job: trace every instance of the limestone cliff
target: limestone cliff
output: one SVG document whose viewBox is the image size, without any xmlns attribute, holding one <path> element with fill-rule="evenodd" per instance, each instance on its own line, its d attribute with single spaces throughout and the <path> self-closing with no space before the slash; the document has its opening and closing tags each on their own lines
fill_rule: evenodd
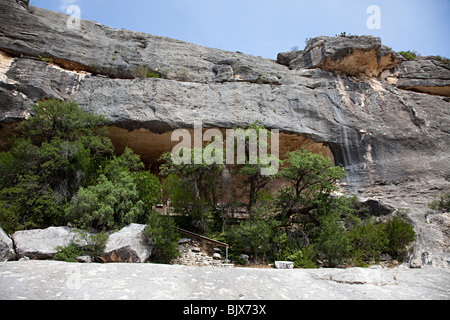
<svg viewBox="0 0 450 320">
<path fill-rule="evenodd" d="M 52 98 L 76 100 L 85 110 L 106 115 L 111 121 L 111 136 L 118 151 L 129 145 L 148 162 L 154 162 L 162 152 L 171 150 L 170 132 L 178 128 L 192 128 L 194 120 L 202 120 L 204 127 L 230 128 L 258 121 L 268 128 L 280 129 L 282 153 L 304 146 L 334 158 L 335 162 L 344 166 L 349 175 L 345 184 L 349 192 L 359 192 L 360 196 L 378 198 L 395 207 L 411 208 L 417 231 L 428 240 L 418 246 L 417 257 L 432 252 L 445 264 L 448 251 L 448 237 L 439 226 L 428 225 L 423 219 L 427 202 L 450 185 L 450 108 L 449 101 L 450 73 L 448 65 L 429 60 L 406 61 L 374 37 L 329 38 L 321 37 L 311 40 L 303 51 L 280 54 L 277 61 L 243 54 L 208 48 L 172 39 L 126 30 L 116 30 L 91 21 L 82 21 L 80 30 L 69 30 L 66 25 L 68 16 L 39 8 L 28 8 L 27 1 L 3 0 L 0 4 L 0 148 L 8 148 L 7 137 L 11 134 L 13 123 L 30 116 L 35 101 Z M 157 78 L 145 78 L 148 73 Z"/>
</svg>

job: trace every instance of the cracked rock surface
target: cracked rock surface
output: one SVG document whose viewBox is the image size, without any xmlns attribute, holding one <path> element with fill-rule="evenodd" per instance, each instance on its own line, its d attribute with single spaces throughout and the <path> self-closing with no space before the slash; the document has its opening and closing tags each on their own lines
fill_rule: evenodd
<svg viewBox="0 0 450 320">
<path fill-rule="evenodd" d="M 353 268 L 344 270 L 340 269 L 283 270 L 269 269 L 195 267 L 145 264 L 77 264 L 49 261 L 0 262 L 0 299 L 32 300 L 37 299 L 62 300 L 72 299 L 145 300 L 282 300 L 417 300 L 450 300 L 450 271 L 432 268 L 412 270 L 401 266 L 395 269 L 365 269 Z"/>
</svg>

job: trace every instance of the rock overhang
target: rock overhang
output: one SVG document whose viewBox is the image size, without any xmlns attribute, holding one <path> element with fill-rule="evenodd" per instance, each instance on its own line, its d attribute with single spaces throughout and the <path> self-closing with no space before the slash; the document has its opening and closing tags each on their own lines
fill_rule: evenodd
<svg viewBox="0 0 450 320">
<path fill-rule="evenodd" d="M 314 51 L 322 56 L 317 56 L 318 65 L 290 69 L 274 61 L 240 53 L 208 48 L 176 40 L 125 30 L 117 30 L 89 21 L 82 21 L 80 31 L 67 30 L 65 24 L 68 16 L 35 7 L 33 14 L 25 10 L 27 2 L 3 1 L 1 7 L 3 35 L 0 39 L 0 47 L 7 62 L 2 68 L 0 79 L 0 122 L 11 132 L 8 122 L 15 122 L 30 116 L 33 104 L 42 99 L 76 100 L 86 111 L 104 114 L 110 121 L 112 128 L 127 129 L 128 134 L 111 130 L 124 139 L 114 141 L 120 148 L 146 130 L 154 134 L 163 135 L 179 128 L 192 128 L 194 121 L 201 121 L 206 128 L 219 128 L 224 129 L 245 126 L 256 121 L 269 129 L 278 129 L 283 133 L 307 137 L 316 143 L 326 146 L 337 164 L 343 165 L 349 172 L 348 180 L 353 182 L 356 188 L 361 185 L 370 185 L 377 181 L 397 181 L 410 178 L 412 172 L 429 175 L 449 176 L 436 168 L 447 164 L 444 155 L 449 149 L 448 132 L 449 115 L 444 112 L 449 102 L 440 97 L 400 90 L 409 86 L 407 62 L 418 68 L 413 77 L 419 77 L 423 63 L 398 61 L 398 56 L 374 37 L 327 38 L 319 37 L 309 42 L 305 50 L 291 53 L 284 64 L 301 56 L 302 60 Z M 141 67 L 159 75 L 159 79 L 133 78 L 132 69 Z M 427 87 L 429 92 L 446 85 L 444 67 L 434 64 L 440 72 L 440 80 Z M 365 53 L 371 56 L 354 60 L 354 54 Z M 426 167 L 426 156 L 431 157 L 434 165 Z M 423 82 L 414 84 L 418 92 L 423 89 Z M 334 67 L 325 66 L 327 60 L 335 63 Z M 353 64 L 359 72 L 349 72 Z M 376 71 L 367 73 L 367 66 Z M 373 78 L 381 72 L 380 78 Z"/>
</svg>

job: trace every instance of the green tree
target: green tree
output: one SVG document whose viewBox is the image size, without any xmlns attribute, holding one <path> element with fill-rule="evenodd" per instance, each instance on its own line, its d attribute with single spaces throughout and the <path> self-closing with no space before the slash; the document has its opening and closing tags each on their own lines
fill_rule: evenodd
<svg viewBox="0 0 450 320">
<path fill-rule="evenodd" d="M 56 100 L 38 102 L 34 108 L 34 115 L 18 125 L 18 131 L 24 138 L 13 138 L 13 145 L 11 151 L 0 154 L 0 188 L 10 188 L 19 183 L 20 179 L 26 175 L 36 176 L 35 185 L 41 186 L 35 191 L 40 194 L 52 190 L 57 205 L 63 205 L 76 193 L 80 186 L 89 184 L 90 180 L 96 178 L 95 174 L 100 164 L 106 156 L 110 156 L 113 151 L 112 144 L 107 136 L 106 119 L 101 116 L 95 116 L 83 111 L 73 102 L 65 102 Z M 7 201 L 15 201 L 10 196 Z"/>
<path fill-rule="evenodd" d="M 345 230 L 341 220 L 340 214 L 332 211 L 333 212 L 328 212 L 320 217 L 320 227 L 314 240 L 314 244 L 319 254 L 320 258 L 324 260 L 325 264 L 329 267 L 338 267 L 345 261 L 351 249 L 350 240 Z"/>
<path fill-rule="evenodd" d="M 12 139 L 13 145 L 11 151 L 0 153 L 0 189 L 13 186 L 18 183 L 20 178 L 27 174 L 36 173 L 39 171 L 39 148 L 31 143 L 31 139 L 17 138 Z"/>
<path fill-rule="evenodd" d="M 366 266 L 367 263 L 380 261 L 381 255 L 385 250 L 388 242 L 385 232 L 385 225 L 377 222 L 372 218 L 363 220 L 353 215 L 347 219 L 350 220 L 348 230 L 348 234 L 351 245 L 351 251 L 349 254 L 350 259 L 359 266 Z"/>
<path fill-rule="evenodd" d="M 278 226 L 278 223 L 271 217 L 269 208 L 265 206 L 254 206 L 249 219 L 242 222 L 238 225 L 233 226 L 227 231 L 226 236 L 229 242 L 232 243 L 234 250 L 240 250 L 241 253 L 246 252 L 253 255 L 254 261 L 259 262 L 259 261 L 266 262 L 272 247 L 273 239 Z"/>
<path fill-rule="evenodd" d="M 81 188 L 77 194 L 72 200 L 67 210 L 67 215 L 70 220 L 76 222 L 82 227 L 91 227 L 98 230 L 108 230 L 123 227 L 135 221 L 144 212 L 143 208 L 144 204 L 139 198 L 139 193 L 130 173 L 126 171 L 123 171 L 118 173 L 114 180 L 110 180 L 104 175 L 100 175 L 98 183 L 86 188 Z"/>
<path fill-rule="evenodd" d="M 100 115 L 94 115 L 80 109 L 76 103 L 56 100 L 41 101 L 35 105 L 33 116 L 18 125 L 18 132 L 24 137 L 12 139 L 13 145 L 10 151 L 0 153 L 0 222 L 10 231 L 31 228 L 41 228 L 53 225 L 63 225 L 75 218 L 82 225 L 106 229 L 137 221 L 145 222 L 150 211 L 143 210 L 144 206 L 153 206 L 158 200 L 161 188 L 156 177 L 144 172 L 145 167 L 139 156 L 134 154 L 128 147 L 121 156 L 115 156 L 112 143 L 107 134 L 107 119 Z"/>
<path fill-rule="evenodd" d="M 143 202 L 146 215 L 150 214 L 155 206 L 161 203 L 162 199 L 162 186 L 159 180 L 156 176 L 152 174 L 148 171 L 139 171 L 132 173 L 133 180 L 136 186 L 140 198 Z M 135 222 L 141 223 L 145 223 L 146 216 L 145 219 L 140 219 Z"/>
<path fill-rule="evenodd" d="M 161 174 L 168 177 L 163 185 L 170 198 L 172 206 L 177 213 L 191 217 L 193 221 L 193 225 L 196 230 L 205 234 L 208 232 L 213 222 L 213 217 L 220 214 L 218 210 L 218 205 L 221 183 L 221 175 L 224 169 L 224 165 L 213 163 L 211 164 L 206 162 L 203 156 L 201 164 L 196 164 L 192 160 L 191 163 L 184 163 L 178 164 L 173 161 L 171 153 L 166 153 L 161 158 L 165 163 L 160 166 Z M 205 148 L 201 149 L 192 148 L 194 149 L 185 149 L 180 152 L 188 152 L 194 160 L 197 153 L 203 155 Z"/>
<path fill-rule="evenodd" d="M 62 140 L 71 142 L 80 141 L 86 149 L 88 149 L 93 153 L 98 154 L 111 155 L 113 151 L 113 147 L 111 142 L 107 135 L 108 131 L 107 127 L 108 121 L 103 115 L 95 115 L 80 109 L 77 103 L 72 101 L 67 102 L 58 100 L 48 100 L 37 103 L 34 108 L 34 115 L 19 125 L 19 130 L 25 131 L 25 135 L 33 139 L 33 144 L 40 145 L 42 141 L 49 141 L 56 137 Z"/>
<path fill-rule="evenodd" d="M 146 237 L 151 240 L 156 249 L 156 252 L 153 261 L 163 263 L 168 263 L 179 256 L 178 248 L 179 234 L 174 228 L 175 224 L 173 219 L 169 216 L 163 216 L 156 212 L 154 212 L 148 216 L 147 226 L 145 232 Z"/>
<path fill-rule="evenodd" d="M 289 220 L 293 215 L 300 219 L 307 215 L 308 222 L 318 225 L 319 221 L 317 214 L 320 207 L 325 205 L 329 202 L 331 193 L 338 190 L 337 182 L 345 177 L 345 171 L 340 167 L 336 167 L 329 159 L 318 154 L 314 154 L 307 150 L 303 149 L 300 151 L 289 152 L 286 162 L 287 166 L 283 167 L 277 176 L 289 182 L 290 186 L 284 189 L 279 192 L 278 203 L 282 213 L 282 219 Z"/>
<path fill-rule="evenodd" d="M 246 204 L 247 210 L 250 213 L 253 207 L 256 203 L 261 192 L 264 191 L 269 182 L 273 180 L 273 176 L 262 175 L 262 168 L 270 168 L 271 165 L 263 162 L 257 150 L 251 150 L 253 144 L 253 147 L 263 144 L 267 151 L 271 148 L 268 142 L 271 136 L 270 131 L 266 130 L 264 126 L 258 125 L 256 121 L 255 123 L 249 125 L 247 128 L 240 131 L 241 134 L 237 134 L 237 138 L 242 140 L 245 150 L 244 159 L 240 160 L 244 162 L 244 164 L 236 166 L 235 173 L 243 177 L 243 182 L 242 190 L 248 201 Z M 239 142 L 236 142 L 235 146 L 239 146 Z M 279 162 L 279 159 L 274 160 Z"/>
<path fill-rule="evenodd" d="M 53 193 L 50 188 L 43 188 L 40 182 L 40 177 L 33 175 L 26 175 L 19 178 L 18 183 L 10 187 L 3 188 L 0 192 L 0 222 L 2 227 L 6 232 L 11 234 L 18 230 L 37 228 L 43 228 L 48 227 L 63 221 L 64 206 L 57 206 Z"/>
<path fill-rule="evenodd" d="M 76 193 L 80 186 L 86 186 L 95 181 L 97 177 L 96 173 L 106 158 L 111 156 L 114 150 L 111 141 L 107 136 L 108 131 L 107 126 L 108 121 L 104 116 L 92 114 L 84 111 L 74 102 L 66 102 L 58 100 L 50 100 L 37 103 L 34 108 L 34 116 L 19 124 L 18 130 L 31 140 L 37 151 L 34 161 L 37 166 L 32 171 L 42 177 L 42 184 L 52 188 L 61 202 L 70 200 Z"/>
<path fill-rule="evenodd" d="M 135 154 L 132 149 L 126 147 L 123 154 L 119 156 L 112 156 L 106 163 L 104 168 L 101 172 L 105 174 L 109 178 L 114 179 L 119 173 L 123 171 L 134 172 L 139 172 L 145 169 L 145 167 L 141 160 L 140 156 Z"/>
</svg>

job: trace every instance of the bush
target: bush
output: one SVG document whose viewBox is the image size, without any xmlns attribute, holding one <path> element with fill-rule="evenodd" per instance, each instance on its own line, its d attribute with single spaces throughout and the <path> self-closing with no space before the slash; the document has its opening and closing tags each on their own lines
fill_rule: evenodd
<svg viewBox="0 0 450 320">
<path fill-rule="evenodd" d="M 416 60 L 417 54 L 418 53 L 412 52 L 409 50 L 407 51 L 401 51 L 397 53 L 401 54 L 406 60 L 411 61 Z"/>
<path fill-rule="evenodd" d="M 102 232 L 92 235 L 86 232 L 87 231 L 78 230 L 78 235 L 72 243 L 65 247 L 58 246 L 57 249 L 59 252 L 52 258 L 55 260 L 69 262 L 77 262 L 76 258 L 80 256 L 89 256 L 93 258 L 101 256 L 103 252 L 109 237 L 107 233 Z M 88 244 L 84 246 L 81 246 L 77 243 L 80 240 Z"/>
<path fill-rule="evenodd" d="M 175 225 L 173 219 L 169 216 L 163 216 L 156 212 L 149 215 L 147 225 L 145 232 L 146 237 L 152 242 L 156 249 L 156 254 L 153 259 L 156 262 L 167 263 L 179 256 L 178 247 L 178 242 L 180 238 L 178 232 L 174 228 Z"/>
<path fill-rule="evenodd" d="M 317 253 L 314 248 L 314 246 L 309 246 L 299 250 L 283 259 L 284 260 L 295 262 L 294 263 L 295 268 L 297 268 L 312 269 L 317 268 L 317 259 L 316 257 Z"/>
<path fill-rule="evenodd" d="M 337 35 L 339 34 L 334 35 L 337 37 L 341 37 L 346 38 L 353 36 L 349 33 L 348 35 L 346 32 L 341 32 L 341 34 Z"/>
<path fill-rule="evenodd" d="M 317 253 L 311 244 L 309 238 L 306 233 L 299 229 L 284 229 L 286 230 L 278 229 L 278 235 L 273 236 L 273 242 L 272 247 L 274 260 L 281 261 L 293 261 L 296 268 L 317 268 L 316 257 Z"/>
<path fill-rule="evenodd" d="M 53 256 L 53 260 L 69 262 L 77 262 L 76 258 L 80 256 L 81 256 L 85 255 L 83 250 L 80 246 L 75 243 L 72 242 L 72 243 L 65 247 L 58 246 L 57 248 L 56 248 L 59 252 Z"/>
<path fill-rule="evenodd" d="M 450 59 L 448 58 L 437 55 L 438 56 L 432 56 L 433 59 L 437 61 L 441 62 L 445 64 L 450 64 Z"/>
<path fill-rule="evenodd" d="M 102 255 L 103 253 L 109 238 L 109 234 L 105 232 L 99 232 L 95 234 L 91 234 L 83 230 L 78 230 L 78 236 L 75 241 L 80 241 L 87 244 L 82 247 L 83 255 L 88 255 L 94 258 Z"/>
<path fill-rule="evenodd" d="M 409 223 L 399 217 L 395 216 L 386 223 L 385 228 L 385 234 L 387 238 L 386 252 L 392 257 L 400 261 L 404 261 L 408 254 L 408 250 L 407 249 L 410 244 L 415 241 L 416 235 L 413 226 Z"/>
<path fill-rule="evenodd" d="M 337 267 L 342 265 L 346 260 L 351 249 L 351 244 L 350 239 L 343 226 L 340 215 L 339 215 L 334 212 L 330 212 L 321 217 L 320 222 L 320 227 L 317 232 L 317 236 L 314 240 L 314 245 L 319 254 L 319 258 L 323 261 L 326 266 L 331 267 Z"/>
<path fill-rule="evenodd" d="M 139 78 L 143 79 L 148 78 L 160 78 L 161 76 L 159 73 L 155 72 L 154 72 L 147 66 L 141 65 L 141 66 L 134 68 L 131 70 L 131 74 L 132 74 L 134 78 Z"/>
<path fill-rule="evenodd" d="M 379 223 L 372 219 L 365 221 L 355 217 L 352 217 L 353 221 L 349 231 L 349 237 L 351 245 L 351 249 L 349 255 L 350 259 L 358 266 L 366 266 L 367 263 L 380 261 L 381 256 L 385 249 L 387 244 L 386 233 L 385 235 L 384 225 Z"/>
<path fill-rule="evenodd" d="M 232 226 L 226 233 L 227 243 L 231 244 L 233 250 L 238 255 L 245 253 L 252 255 L 255 262 L 266 262 L 272 247 L 273 240 L 278 223 L 271 217 L 267 207 L 254 207 L 248 220 L 243 221 L 238 225 Z"/>
<path fill-rule="evenodd" d="M 439 199 L 435 200 L 428 204 L 428 207 L 432 210 L 440 210 L 448 212 L 450 211 L 450 193 L 444 192 L 443 194 L 439 196 Z"/>
<path fill-rule="evenodd" d="M 105 175 L 101 175 L 97 184 L 86 188 L 81 188 L 78 193 L 72 200 L 67 210 L 67 215 L 69 219 L 84 228 L 93 228 L 99 230 L 109 230 L 116 227 L 118 228 L 123 227 L 135 221 L 144 212 L 143 207 L 144 203 L 139 198 L 139 194 L 130 173 L 124 171 L 119 173 L 113 181 L 108 179 Z"/>
<path fill-rule="evenodd" d="M 57 205 L 52 190 L 41 186 L 39 181 L 40 177 L 33 175 L 27 175 L 20 178 L 17 184 L 11 187 L 7 187 L 0 191 L 0 222 L 3 228 L 7 233 L 11 234 L 18 230 L 22 230 L 38 228 L 46 228 L 64 221 L 64 205 Z"/>
</svg>

